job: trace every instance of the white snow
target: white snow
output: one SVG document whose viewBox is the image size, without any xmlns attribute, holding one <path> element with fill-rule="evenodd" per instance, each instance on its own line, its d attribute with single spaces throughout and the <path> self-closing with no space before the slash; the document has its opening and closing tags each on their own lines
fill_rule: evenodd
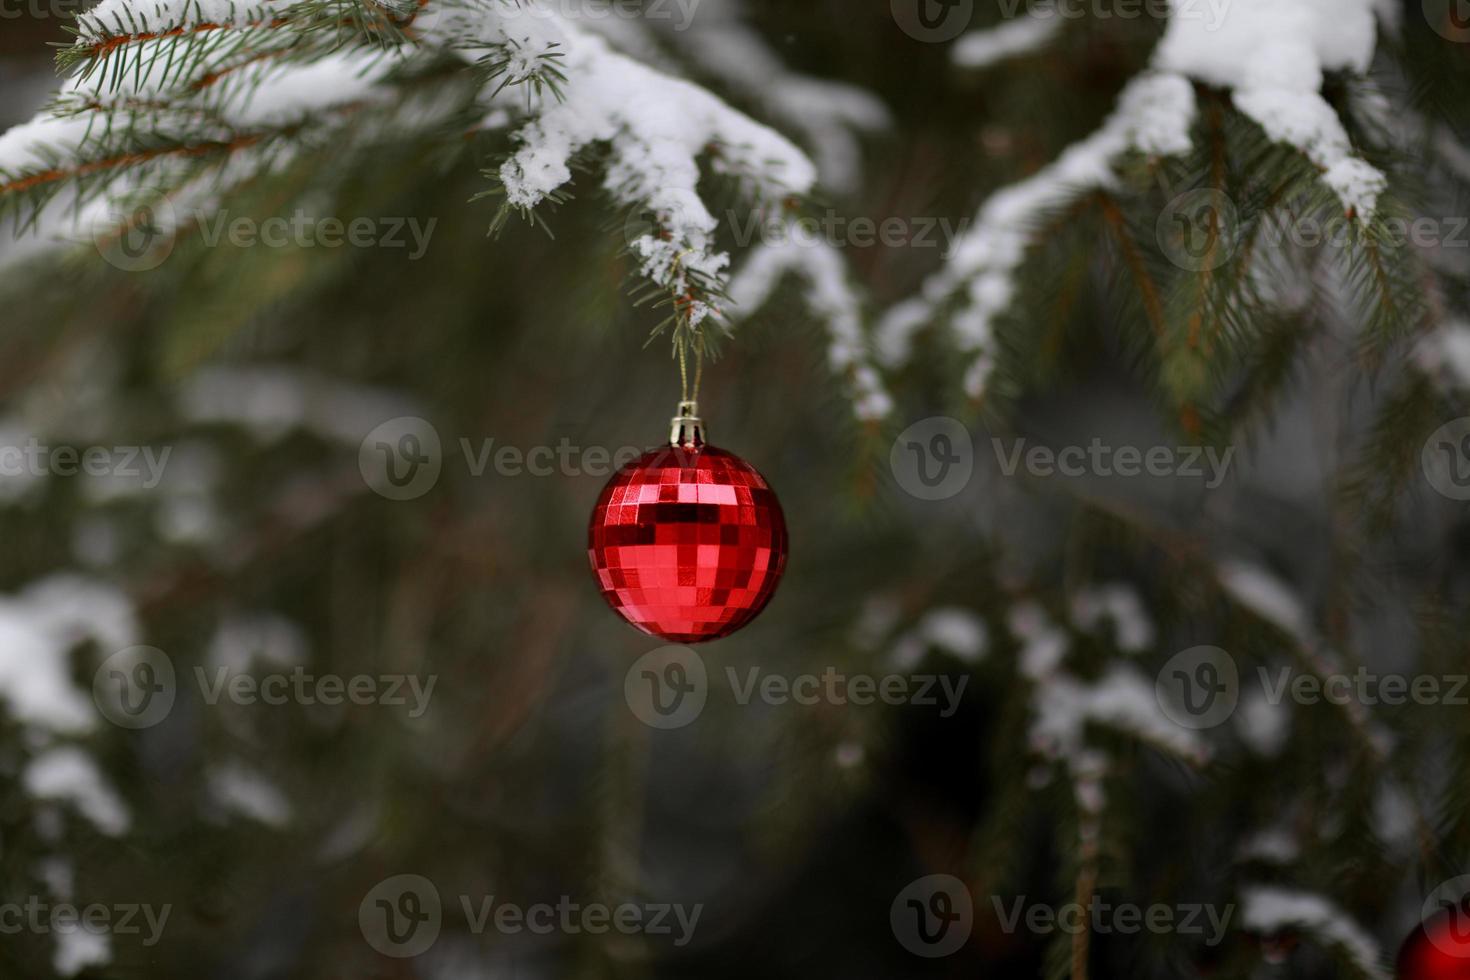
<svg viewBox="0 0 1470 980">
<path fill-rule="evenodd" d="M 1094 188 L 1112 186 L 1114 161 L 1129 150 L 1157 156 L 1186 153 L 1196 109 L 1191 79 L 1229 89 L 1235 104 L 1274 140 L 1296 146 L 1321 169 L 1323 181 L 1337 193 L 1346 211 L 1364 219 L 1372 215 L 1386 178 L 1355 153 L 1340 119 L 1320 94 L 1324 71 L 1342 69 L 1362 75 L 1370 64 L 1376 44 L 1375 0 L 1231 0 L 1220 16 L 1200 16 L 1194 3 L 1172 0 L 1173 10 L 1149 70 L 1128 84 L 1113 115 L 1099 129 L 1032 176 L 997 192 L 984 204 L 970 233 L 958 243 L 943 269 L 925 284 L 922 298 L 894 306 L 879 324 L 878 348 L 886 365 L 900 365 L 909 358 L 914 333 L 931 320 L 940 304 L 958 293 L 963 301 L 951 324 L 958 347 L 974 356 L 964 382 L 971 398 L 982 397 L 994 365 L 994 322 L 1015 300 L 1015 278 L 1040 217 Z M 980 65 L 1047 40 L 1048 20 L 1022 20 L 973 36 L 956 46 L 956 58 Z"/>
<path fill-rule="evenodd" d="M 1277 827 L 1264 830 L 1245 840 L 1237 850 L 1237 859 L 1244 861 L 1257 861 L 1285 866 L 1294 863 L 1300 855 L 1301 850 L 1300 845 L 1293 834 L 1282 828 Z"/>
<path fill-rule="evenodd" d="M 732 319 L 751 317 L 766 303 L 786 273 L 798 275 L 806 286 L 804 297 L 810 310 L 825 326 L 829 336 L 828 363 L 833 372 L 847 379 L 852 389 L 855 414 L 863 421 L 886 418 L 894 406 L 876 369 L 872 366 L 868 342 L 862 327 L 862 303 L 847 278 L 846 269 L 838 251 L 827 243 L 800 241 L 789 235 L 783 241 L 762 245 L 754 250 L 728 287 L 732 305 L 727 312 Z"/>
<path fill-rule="evenodd" d="M 1024 642 L 1020 657 L 1020 669 L 1022 674 L 1033 681 L 1044 682 L 1057 671 L 1070 647 L 1070 640 L 1065 631 L 1056 627 L 1039 604 L 1027 601 L 1013 606 L 1008 618 L 1008 626 L 1012 634 Z"/>
<path fill-rule="evenodd" d="M 275 443 L 294 431 L 304 430 L 329 440 L 356 446 L 368 432 L 385 420 L 401 416 L 421 414 L 422 409 L 402 395 L 389 390 L 349 383 L 294 366 L 269 363 L 253 363 L 241 365 L 204 367 L 184 381 L 177 394 L 183 416 L 194 423 L 233 424 L 241 426 L 263 443 Z"/>
<path fill-rule="evenodd" d="M 1238 735 L 1247 746 L 1258 755 L 1270 758 L 1278 756 L 1286 746 L 1292 727 L 1292 716 L 1289 704 L 1286 700 L 1273 704 L 1260 687 L 1254 687 L 1247 690 L 1242 698 L 1232 719 Z"/>
<path fill-rule="evenodd" d="M 1121 583 L 1110 583 L 1080 589 L 1073 598 L 1071 605 L 1072 622 L 1081 629 L 1090 633 L 1097 632 L 1103 620 L 1113 623 L 1118 648 L 1124 652 L 1133 653 L 1140 652 L 1153 645 L 1155 633 L 1154 625 L 1145 610 L 1141 599 L 1134 587 Z"/>
<path fill-rule="evenodd" d="M 952 59 L 957 66 L 970 69 L 988 68 L 1006 59 L 1034 52 L 1050 44 L 1060 32 L 1064 22 L 1060 16 L 1044 17 L 1026 16 L 989 29 L 971 32 L 960 38 L 952 49 Z"/>
<path fill-rule="evenodd" d="M 971 610 L 955 607 L 943 607 L 928 611 L 918 624 L 918 633 L 935 647 L 949 653 L 964 663 L 975 663 L 983 658 L 988 647 L 988 632 L 985 622 Z"/>
<path fill-rule="evenodd" d="M 1033 751 L 1067 766 L 1080 810 L 1095 818 L 1104 806 L 1102 783 L 1110 764 L 1107 755 L 1086 742 L 1088 725 L 1100 725 L 1133 736 L 1163 752 L 1197 766 L 1208 762 L 1209 752 L 1197 733 L 1174 724 L 1160 709 L 1153 683 L 1131 664 L 1113 663 L 1095 682 L 1077 678 L 1061 667 L 1070 643 L 1066 632 L 1055 625 L 1041 605 L 1029 601 L 1013 606 L 1009 618 L 1010 631 L 1023 642 L 1019 671 L 1033 682 L 1032 715 L 1028 737 Z M 1096 821 L 1083 822 L 1087 834 L 1097 833 Z"/>
<path fill-rule="evenodd" d="M 744 4 L 735 0 L 701 0 L 698 10 L 684 25 L 667 18 L 654 23 L 669 27 L 670 37 L 700 70 L 711 74 L 740 96 L 756 102 L 770 119 L 797 135 L 812 151 L 824 186 L 843 193 L 855 190 L 861 177 L 861 135 L 885 130 L 892 122 L 886 107 L 871 94 L 857 87 L 804 76 L 790 71 L 759 34 L 744 23 Z"/>
<path fill-rule="evenodd" d="M 270 826 L 279 827 L 286 825 L 291 819 L 292 809 L 285 795 L 263 775 L 239 763 L 233 763 L 212 768 L 207 775 L 208 792 L 214 802 L 228 812 L 238 814 Z"/>
<path fill-rule="evenodd" d="M 1387 844 L 1407 847 L 1413 841 L 1420 819 L 1413 801 L 1399 785 L 1390 780 L 1385 780 L 1374 800 L 1373 815 L 1374 830 L 1379 839 Z"/>
<path fill-rule="evenodd" d="M 1389 980 L 1390 974 L 1384 969 L 1382 953 L 1374 939 L 1343 910 L 1319 895 L 1272 886 L 1251 886 L 1242 890 L 1242 928 L 1270 935 L 1288 929 L 1301 929 L 1323 946 L 1334 948 L 1344 954 L 1362 974 L 1375 980 Z"/>
<path fill-rule="evenodd" d="M 36 799 L 68 802 L 105 834 L 116 837 L 126 832 L 132 822 L 126 805 L 105 781 L 94 761 L 80 749 L 73 746 L 59 746 L 44 751 L 29 762 L 23 773 L 22 782 L 27 793 Z"/>
<path fill-rule="evenodd" d="M 52 960 L 53 966 L 59 975 L 71 977 L 92 966 L 105 966 L 112 961 L 110 934 L 100 931 L 94 932 L 84 928 L 63 930 L 57 930 L 53 933 L 56 945 Z"/>
<path fill-rule="evenodd" d="M 258 665 L 288 668 L 305 662 L 308 642 L 300 627 L 279 614 L 260 612 L 230 616 L 220 623 L 208 645 L 206 657 L 211 667 L 226 667 L 231 674 L 247 673 Z"/>
<path fill-rule="evenodd" d="M 544 95 L 525 100 L 531 118 L 515 133 L 519 147 L 499 171 L 510 204 L 531 209 L 571 180 L 571 157 L 596 142 L 610 149 L 603 187 L 617 203 L 657 214 L 659 230 L 631 244 L 643 276 L 680 294 L 691 288 L 691 272 L 723 282 L 729 258 L 713 245 L 716 220 L 698 194 L 701 158 L 716 172 L 736 177 L 761 205 L 809 192 L 817 179 L 814 164 L 788 139 L 753 121 L 695 85 L 663 74 L 611 49 L 604 38 L 535 0 L 514 4 L 430 5 L 414 23 L 421 44 L 455 52 L 470 62 L 493 53 L 510 55 L 509 80 L 524 80 L 541 63 L 555 64 L 566 76 L 563 103 Z M 195 93 L 168 92 L 171 104 L 185 111 L 209 105 L 216 121 L 195 120 L 193 127 L 219 139 L 312 118 L 321 132 L 332 132 L 320 112 L 384 96 L 376 82 L 406 56 L 402 53 L 344 52 L 304 65 L 253 65 Z M 271 29 L 254 26 L 271 17 L 274 3 L 179 0 L 106 0 L 79 20 L 80 44 L 105 44 L 120 34 L 145 58 L 149 70 L 113 77 L 104 71 L 67 85 L 71 101 L 113 104 L 158 92 L 172 53 L 191 40 L 245 29 L 268 37 Z M 838 171 L 852 168 L 853 145 L 835 129 L 876 125 L 885 118 L 880 106 L 849 89 L 790 77 L 775 97 L 791 119 L 806 120 Z M 44 118 L 0 136 L 0 181 L 28 176 L 50 168 L 38 146 L 44 142 L 70 161 L 86 161 L 97 112 L 66 120 Z M 220 168 L 216 181 L 221 188 L 289 159 L 246 147 Z M 127 180 L 71 223 L 72 237 L 90 235 L 106 219 L 119 193 L 132 189 Z M 523 94 L 486 88 L 487 121 L 496 120 Z M 55 245 L 66 241 L 64 224 L 49 213 L 38 236 Z M 695 302 L 687 312 L 696 324 L 711 313 L 707 303 Z M 137 37 L 172 28 L 183 29 L 188 37 Z M 15 261 L 34 250 L 6 248 L 4 258 Z M 129 13 L 145 15 L 146 25 L 126 20 Z M 225 25 L 227 30 L 193 31 L 203 25 Z M 167 157 L 154 161 L 167 175 Z M 200 69 L 220 67 L 208 59 Z"/>
<path fill-rule="evenodd" d="M 1289 586 L 1268 570 L 1244 560 L 1227 560 L 1219 563 L 1217 571 L 1221 585 L 1235 600 L 1304 645 L 1311 645 L 1316 634 L 1303 602 Z"/>
<path fill-rule="evenodd" d="M 77 16 L 78 42 L 90 44 L 102 43 L 119 36 L 212 24 L 239 27 L 258 22 L 268 17 L 272 8 L 280 5 L 270 0 L 156 0 L 150 3 L 133 0 L 103 0 L 87 12 Z"/>
<path fill-rule="evenodd" d="M 529 68 L 538 58 L 557 54 L 556 65 L 566 76 L 563 100 L 535 99 L 531 119 L 515 134 L 519 147 L 499 170 L 509 204 L 531 209 L 571 181 L 573 156 L 595 143 L 610 149 L 602 187 L 617 204 L 655 214 L 659 231 L 631 242 L 631 251 L 641 259 L 641 275 L 680 294 L 691 288 L 691 271 L 723 282 L 730 257 L 714 248 L 715 219 L 698 193 L 701 158 L 708 156 L 711 170 L 740 178 L 759 204 L 772 205 L 809 191 L 816 182 L 815 165 L 787 138 L 739 113 L 702 88 L 661 73 L 611 49 L 605 39 L 545 10 L 546 16 L 504 17 L 491 8 L 426 15 L 422 33 L 475 59 L 487 49 L 463 46 L 464 35 L 482 37 L 485 44 L 511 44 Z M 696 302 L 688 313 L 696 324 L 712 312 L 706 304 Z"/>
<path fill-rule="evenodd" d="M 59 575 L 38 581 L 14 597 L 0 597 L 0 700 L 16 720 L 46 732 L 79 733 L 93 729 L 97 713 L 89 695 L 72 683 L 69 653 L 78 643 L 91 638 L 107 654 L 137 644 L 140 629 L 131 604 L 123 594 L 112 586 L 74 575 Z"/>
<path fill-rule="evenodd" d="M 1153 682 L 1131 665 L 1117 663 L 1093 684 L 1063 674 L 1038 687 L 1034 701 L 1034 716 L 1030 737 L 1034 748 L 1054 757 L 1071 758 L 1082 750 L 1085 728 L 1090 723 L 1101 724 L 1131 735 L 1165 752 L 1196 764 L 1208 761 L 1208 750 L 1196 732 L 1182 728 L 1167 717 L 1159 706 Z"/>
<path fill-rule="evenodd" d="M 974 664 L 983 659 L 988 649 L 989 641 L 988 629 L 983 619 L 970 610 L 958 607 L 941 607 L 927 611 L 916 626 L 898 638 L 889 654 L 889 662 L 902 671 L 915 668 L 930 649 L 936 649 L 946 653 L 965 664 Z"/>
<path fill-rule="evenodd" d="M 1058 159 L 1025 180 L 1003 189 L 986 201 L 968 232 L 958 240 L 943 269 L 924 286 L 924 308 L 910 302 L 895 308 L 879 325 L 877 344 L 890 365 L 907 360 L 915 331 L 933 318 L 936 305 L 955 292 L 963 289 L 966 299 L 950 325 L 961 350 L 976 355 L 966 382 L 966 393 L 975 398 L 982 396 L 994 359 L 993 321 L 1010 307 L 1015 295 L 1015 277 L 1041 217 L 1093 188 L 1113 186 L 1116 180 L 1112 161 L 1131 149 L 1148 154 L 1181 154 L 1191 147 L 1189 131 L 1197 113 L 1193 88 L 1181 74 L 1151 71 L 1131 81 L 1120 97 L 1118 107 L 1098 131 L 1064 151 Z"/>
<path fill-rule="evenodd" d="M 1296 146 L 1324 171 L 1324 180 L 1338 193 L 1346 210 L 1364 217 L 1370 216 L 1387 181 L 1379 171 L 1354 155 L 1347 133 L 1332 107 L 1320 96 L 1324 70 L 1343 69 L 1360 75 L 1367 71 L 1375 49 L 1377 28 L 1373 0 L 1232 0 L 1222 21 L 1212 30 L 1204 19 L 1173 16 L 1155 55 L 1155 66 L 1232 90 L 1236 107 L 1258 122 L 1274 140 Z"/>
<path fill-rule="evenodd" d="M 1421 371 L 1433 378 L 1447 389 L 1470 389 L 1470 323 L 1453 319 L 1422 339 L 1415 351 L 1415 361 Z"/>
</svg>

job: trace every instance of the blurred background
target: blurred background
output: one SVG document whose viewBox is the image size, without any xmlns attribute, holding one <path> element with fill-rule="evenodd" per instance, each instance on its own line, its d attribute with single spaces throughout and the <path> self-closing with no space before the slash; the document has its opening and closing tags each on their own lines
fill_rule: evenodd
<svg viewBox="0 0 1470 980">
<path fill-rule="evenodd" d="M 825 331 L 789 281 L 723 343 L 700 398 L 711 441 L 755 464 L 782 499 L 792 556 L 775 599 L 754 624 L 696 653 L 709 679 L 704 709 L 683 728 L 654 728 L 635 694 L 639 659 L 662 646 L 609 611 L 587 567 L 587 520 L 615 453 L 663 441 L 680 389 L 657 314 L 630 301 L 624 221 L 587 190 L 545 216 L 554 234 L 516 220 L 493 239 L 483 173 L 508 150 L 504 135 L 456 148 L 384 143 L 366 160 L 310 145 L 278 173 L 231 192 L 230 215 L 417 221 L 424 248 L 265 248 L 181 240 L 161 267 L 135 273 L 103 260 L 91 242 L 0 273 L 0 445 L 101 448 L 133 469 L 0 476 L 0 774 L 0 897 L 9 902 L 169 910 L 157 930 L 20 928 L 0 937 L 0 976 L 385 978 L 921 976 L 1268 977 L 1383 976 L 1433 886 L 1464 870 L 1470 728 L 1454 702 L 1392 708 L 1270 702 L 1260 679 L 1341 655 L 1342 668 L 1446 679 L 1465 669 L 1470 553 L 1465 507 L 1420 480 L 1417 455 L 1430 431 L 1464 413 L 1456 395 L 1415 374 L 1412 335 L 1364 354 L 1351 311 L 1306 314 L 1256 338 L 1271 381 L 1231 364 L 1214 424 L 1201 429 L 1155 392 L 1158 371 L 1134 341 L 1138 300 L 1119 284 L 1120 251 L 1086 223 L 1056 232 L 1081 259 L 1070 306 L 1042 310 L 1051 279 L 1027 280 L 1024 306 L 1050 327 L 1003 341 L 1015 369 L 982 405 L 964 398 L 960 357 L 926 334 L 912 363 L 886 377 L 897 405 L 888 419 L 860 421 L 829 365 Z M 994 190 L 1034 172 L 1097 127 L 1159 39 L 1159 19 L 1082 18 L 1050 48 L 974 73 L 902 30 L 887 3 L 747 3 L 743 17 L 789 69 L 866 89 L 890 121 L 857 137 L 854 179 L 812 205 L 850 216 L 964 223 Z M 1015 446 L 1085 447 L 1229 449 L 1223 474 L 1060 477 L 1005 470 Z M 32 117 L 57 83 L 49 43 L 67 40 L 58 11 L 10 8 L 0 26 L 0 130 Z M 1175 655 L 1204 645 L 1225 650 L 1241 673 L 1229 720 L 1179 726 L 1153 706 L 1154 683 Z M 534 931 L 476 920 L 484 904 L 699 909 L 692 928 Z M 402 416 L 423 419 L 440 444 L 438 477 L 410 499 L 389 499 L 366 477 L 373 431 Z M 914 294 L 945 255 L 941 233 L 932 246 L 843 245 L 849 275 L 876 311 Z M 922 499 L 900 462 L 905 430 L 954 417 L 974 476 L 945 500 Z M 1079 965 L 1074 932 L 1007 919 L 1016 907 L 1055 910 L 1096 896 L 1145 909 L 1163 902 L 1173 927 L 1093 930 Z M 933 698 L 791 700 L 741 693 L 748 680 L 833 674 L 932 685 Z M 1065 656 L 1076 727 L 1093 754 L 1050 753 L 1033 711 Z M 955 901 L 968 907 L 944 955 L 904 923 L 944 922 Z M 110 702 L 114 675 L 169 694 L 157 709 Z M 494 457 L 503 448 L 562 450 L 544 475 Z M 325 704 L 321 686 L 371 677 L 364 703 Z M 763 119 L 760 100 L 721 89 L 694 58 L 683 71 Z M 308 678 L 275 705 L 250 694 L 271 678 Z M 1254 887 L 1313 897 L 1287 908 L 1245 898 Z M 1389 483 L 1378 497 L 1347 492 L 1363 470 Z M 1450 48 L 1411 16 L 1404 37 Z M 976 26 L 1001 24 L 1004 10 L 980 4 Z"/>
</svg>

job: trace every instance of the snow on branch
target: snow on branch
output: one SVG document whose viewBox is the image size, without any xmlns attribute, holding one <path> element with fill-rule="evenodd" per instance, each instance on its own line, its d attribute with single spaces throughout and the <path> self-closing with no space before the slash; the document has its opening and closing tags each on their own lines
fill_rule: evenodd
<svg viewBox="0 0 1470 980">
<path fill-rule="evenodd" d="M 1470 323 L 1458 320 L 1452 320 L 1445 323 L 1432 333 L 1424 337 L 1415 348 L 1415 363 L 1420 370 L 1446 391 L 1470 390 Z"/>
<path fill-rule="evenodd" d="M 1047 757 L 1067 762 L 1072 769 L 1095 769 L 1094 749 L 1088 747 L 1085 737 L 1088 724 L 1098 724 L 1134 737 L 1170 755 L 1194 765 L 1204 765 L 1210 754 L 1198 733 L 1178 726 L 1164 714 L 1157 700 L 1154 684 L 1130 664 L 1114 664 L 1096 681 L 1084 681 L 1068 673 L 1061 665 L 1070 646 L 1070 638 L 1038 604 L 1028 602 L 1013 608 L 1009 624 L 1011 632 L 1022 642 L 1021 673 L 1035 683 L 1031 737 L 1032 747 Z"/>
<path fill-rule="evenodd" d="M 1231 90 L 1235 107 L 1258 123 L 1273 140 L 1297 147 L 1323 171 L 1323 180 L 1338 194 L 1347 213 L 1370 218 L 1386 182 L 1385 175 L 1355 155 L 1344 125 L 1320 93 L 1325 70 L 1344 69 L 1361 75 L 1367 71 L 1377 44 L 1374 0 L 1235 0 L 1217 26 L 1199 18 L 1173 17 L 1155 55 L 1155 66 Z"/>
<path fill-rule="evenodd" d="M 1242 925 L 1245 929 L 1270 935 L 1289 929 L 1303 930 L 1322 946 L 1343 956 L 1361 976 L 1375 980 L 1389 980 L 1390 974 L 1384 969 L 1382 953 L 1374 939 L 1356 922 L 1335 904 L 1318 895 L 1272 886 L 1253 886 L 1242 891 Z"/>
<path fill-rule="evenodd" d="M 881 101 L 858 87 L 805 76 L 788 70 L 759 34 L 744 23 L 741 0 L 703 0 L 697 17 L 682 25 L 667 19 L 657 22 L 679 32 L 678 44 L 700 71 L 709 73 L 739 97 L 753 101 L 775 122 L 793 132 L 812 151 L 824 186 L 843 193 L 855 190 L 861 174 L 859 135 L 886 130 L 892 119 Z"/>
<path fill-rule="evenodd" d="M 56 575 L 34 583 L 16 596 L 0 597 L 0 698 L 10 715 L 36 732 L 48 734 L 80 734 L 94 729 L 97 714 L 90 697 L 72 682 L 70 652 L 83 641 L 92 640 L 103 650 L 119 650 L 136 644 L 141 631 L 131 602 L 119 591 L 108 585 L 74 575 Z"/>
<path fill-rule="evenodd" d="M 992 28 L 971 32 L 959 38 L 952 51 L 952 59 L 956 65 L 969 69 L 987 68 L 1007 59 L 1035 52 L 1052 43 L 1060 32 L 1063 21 L 1060 16 L 1043 16 L 1029 15 Z"/>
<path fill-rule="evenodd" d="M 746 318 L 754 314 L 770 297 L 787 273 L 801 277 L 806 284 L 805 300 L 812 314 L 822 321 L 829 334 L 828 362 L 833 372 L 846 378 L 852 387 L 856 416 L 865 421 L 885 418 L 892 410 L 892 400 L 872 364 L 862 324 L 862 304 L 848 280 L 840 254 L 831 246 L 823 242 L 802 243 L 788 237 L 785 241 L 764 245 L 753 252 L 729 286 L 732 317 Z"/>
<path fill-rule="evenodd" d="M 691 83 L 668 76 L 610 48 L 606 40 L 537 0 L 443 0 L 387 6 L 365 0 L 106 0 L 79 20 L 77 42 L 62 55 L 77 71 L 50 112 L 0 137 L 0 215 L 8 211 L 25 228 L 55 199 L 69 204 L 82 236 L 140 185 L 128 172 L 147 168 L 161 191 L 174 192 L 212 166 L 218 191 L 280 164 L 313 129 L 331 131 L 335 121 L 324 113 L 392 103 L 392 71 L 422 51 L 452 53 L 485 80 L 478 99 L 487 120 L 506 121 L 514 106 L 525 119 L 514 135 L 518 148 L 496 173 L 509 207 L 526 212 L 557 197 L 579 156 L 595 147 L 607 149 L 603 187 L 617 205 L 654 214 L 657 228 L 631 244 L 643 277 L 672 296 L 682 326 L 695 329 L 715 308 L 709 299 L 723 290 L 729 258 L 713 244 L 718 222 L 698 193 L 702 162 L 737 182 L 759 207 L 807 193 L 816 181 L 816 168 L 794 144 Z M 523 109 L 505 91 L 509 85 L 525 90 Z M 98 191 L 88 212 L 79 184 Z M 866 104 L 853 115 L 877 114 Z"/>
<path fill-rule="evenodd" d="M 913 335 L 952 303 L 958 303 L 950 322 L 958 347 L 975 357 L 965 378 L 966 392 L 976 399 L 984 393 L 995 360 L 994 324 L 1015 300 L 1017 274 L 1042 216 L 1116 180 L 1113 163 L 1130 150 L 1151 155 L 1181 155 L 1191 148 L 1190 130 L 1197 112 L 1191 83 L 1198 81 L 1230 90 L 1237 109 L 1258 123 L 1273 140 L 1295 146 L 1322 171 L 1322 180 L 1338 195 L 1348 215 L 1371 219 L 1386 182 L 1383 174 L 1356 155 L 1341 120 L 1320 93 L 1326 70 L 1366 71 L 1376 46 L 1375 0 L 1235 0 L 1219 19 L 1189 16 L 1172 0 L 1173 12 L 1148 71 L 1127 85 L 1113 114 L 1094 132 L 1033 176 L 997 192 L 982 206 L 977 221 L 948 258 L 946 266 L 925 284 L 922 297 L 894 306 L 880 324 L 878 345 L 886 364 L 897 367 L 910 357 Z M 956 46 L 958 62 L 978 66 L 1047 42 L 1053 30 L 1045 20 L 1029 19 L 978 34 Z"/>
<path fill-rule="evenodd" d="M 1041 216 L 1092 189 L 1114 185 L 1113 161 L 1128 151 L 1156 154 L 1183 154 L 1191 145 L 1189 130 L 1197 113 L 1193 89 L 1187 78 L 1171 72 L 1151 72 L 1132 81 L 1121 95 L 1118 107 L 1098 131 L 1065 151 L 1057 160 L 1031 177 L 998 192 L 984 204 L 974 225 L 957 243 L 944 268 L 925 285 L 923 298 L 895 307 L 880 325 L 878 344 L 887 364 L 895 367 L 908 359 L 914 333 L 937 315 L 938 306 L 958 292 L 964 293 L 951 325 L 961 349 L 976 356 L 966 378 L 966 390 L 973 398 L 981 395 L 994 364 L 994 321 L 1010 307 L 1015 295 L 1015 278 Z"/>
<path fill-rule="evenodd" d="M 1221 588 L 1232 600 L 1291 639 L 1294 653 L 1323 681 L 1344 671 L 1342 658 L 1326 644 L 1315 627 L 1307 605 L 1294 589 L 1270 571 L 1254 563 L 1239 559 L 1228 559 L 1218 562 L 1217 575 Z M 1375 721 L 1366 705 L 1355 699 L 1346 699 L 1338 705 L 1355 731 L 1378 756 L 1385 758 L 1391 749 L 1393 740 L 1391 734 Z"/>
<path fill-rule="evenodd" d="M 521 210 L 533 209 L 570 181 L 573 157 L 594 143 L 606 144 L 611 152 L 602 186 L 618 204 L 652 213 L 657 229 L 630 243 L 646 278 L 679 294 L 697 293 L 697 279 L 722 281 L 730 257 L 713 246 L 717 221 L 699 195 L 700 157 L 708 152 L 713 170 L 743 180 L 759 204 L 773 205 L 792 195 L 806 194 L 815 183 L 815 168 L 787 139 L 737 112 L 700 87 L 661 74 L 609 49 L 601 37 L 567 32 L 565 101 L 546 109 L 516 134 L 521 146 L 499 169 L 509 204 Z M 696 298 L 687 315 L 696 326 L 713 310 L 706 301 Z"/>
</svg>

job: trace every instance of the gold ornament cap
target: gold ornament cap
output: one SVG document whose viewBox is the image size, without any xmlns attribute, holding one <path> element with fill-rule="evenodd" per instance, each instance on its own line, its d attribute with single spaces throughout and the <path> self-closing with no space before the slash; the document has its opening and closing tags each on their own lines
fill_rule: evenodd
<svg viewBox="0 0 1470 980">
<path fill-rule="evenodd" d="M 671 419 L 670 445 L 677 448 L 696 449 L 706 444 L 703 422 L 698 415 L 697 401 L 680 401 L 676 416 Z"/>
</svg>

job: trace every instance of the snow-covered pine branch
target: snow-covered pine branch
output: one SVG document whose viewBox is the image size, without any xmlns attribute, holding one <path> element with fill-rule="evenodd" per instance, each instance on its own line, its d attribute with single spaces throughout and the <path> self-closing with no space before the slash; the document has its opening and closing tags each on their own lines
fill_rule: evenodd
<svg viewBox="0 0 1470 980">
<path fill-rule="evenodd" d="M 730 284 L 731 316 L 739 320 L 754 315 L 769 299 L 788 274 L 803 280 L 805 302 L 813 316 L 822 322 L 829 335 L 828 359 L 831 370 L 849 382 L 858 419 L 866 421 L 887 418 L 894 405 L 879 373 L 873 365 L 863 321 L 863 302 L 850 283 L 840 253 L 824 242 L 799 242 L 789 235 L 782 241 L 765 245 L 753 251 Z"/>
<path fill-rule="evenodd" d="M 709 75 L 739 98 L 748 101 L 785 130 L 793 133 L 812 154 L 825 189 L 845 193 L 856 189 L 861 175 L 860 136 L 888 129 L 892 120 L 884 104 L 862 88 L 803 75 L 789 70 L 756 31 L 745 24 L 743 0 L 702 0 L 698 16 L 681 25 L 667 19 L 655 22 L 679 32 L 674 41 L 696 69 Z"/>
<path fill-rule="evenodd" d="M 571 180 L 573 162 L 596 147 L 606 149 L 602 186 L 616 205 L 656 215 L 656 229 L 631 243 L 642 276 L 673 299 L 681 325 L 696 331 L 715 309 L 710 298 L 723 290 L 730 258 L 714 244 L 718 221 L 699 194 L 701 164 L 738 182 L 755 207 L 772 208 L 811 190 L 816 168 L 791 141 L 736 111 L 704 89 L 660 72 L 612 49 L 604 38 L 534 0 L 442 0 L 388 8 L 366 0 L 107 0 L 78 20 L 77 41 L 62 57 L 74 71 L 54 105 L 32 122 L 0 136 L 0 215 L 57 243 L 96 232 L 140 187 L 190 198 L 198 207 L 245 179 L 284 165 L 303 144 L 353 146 L 353 134 L 391 138 L 393 125 L 363 126 L 363 113 L 387 114 L 405 137 L 459 120 L 452 102 L 427 113 L 412 72 L 451 57 L 466 68 L 445 84 L 477 79 L 471 102 L 480 129 L 499 129 L 518 119 L 514 152 L 495 173 L 509 207 L 527 212 L 553 199 Z M 394 116 L 411 94 L 421 101 Z"/>
<path fill-rule="evenodd" d="M 1386 183 L 1385 176 L 1358 155 L 1338 114 L 1321 95 L 1325 71 L 1365 72 L 1374 54 L 1377 36 L 1375 0 L 1236 0 L 1218 22 L 1181 14 L 1177 3 L 1148 70 L 1125 87 L 1114 112 L 1101 127 L 1036 174 L 991 196 L 942 269 L 926 282 L 921 297 L 897 304 L 880 324 L 879 349 L 887 366 L 906 363 L 915 333 L 953 307 L 949 323 L 958 347 L 973 358 L 964 382 L 968 395 L 979 399 L 996 364 L 995 323 L 1016 299 L 1018 274 L 1042 218 L 1093 190 L 1112 188 L 1118 181 L 1114 166 L 1124 155 L 1179 156 L 1191 151 L 1196 109 L 1193 85 L 1197 82 L 1229 91 L 1236 110 L 1259 125 L 1270 139 L 1296 148 L 1314 165 L 1350 217 L 1371 219 Z M 954 50 L 960 65 L 986 67 L 1006 57 L 1037 50 L 1057 36 L 1057 17 L 1017 21 L 963 38 Z"/>
</svg>

